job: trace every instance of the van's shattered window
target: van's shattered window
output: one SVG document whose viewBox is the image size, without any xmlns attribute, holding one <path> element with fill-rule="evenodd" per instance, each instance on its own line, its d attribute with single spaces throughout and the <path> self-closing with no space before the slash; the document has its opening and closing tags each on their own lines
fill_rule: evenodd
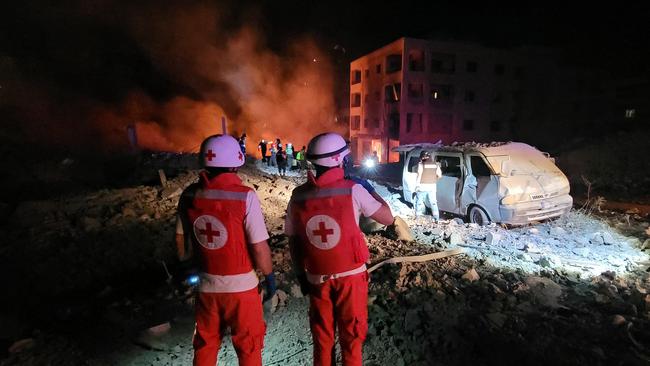
<svg viewBox="0 0 650 366">
<path fill-rule="evenodd" d="M 460 157 L 448 156 L 444 156 L 438 155 L 436 157 L 436 161 L 439 162 L 443 176 L 457 177 L 461 177 L 461 164 Z"/>
</svg>

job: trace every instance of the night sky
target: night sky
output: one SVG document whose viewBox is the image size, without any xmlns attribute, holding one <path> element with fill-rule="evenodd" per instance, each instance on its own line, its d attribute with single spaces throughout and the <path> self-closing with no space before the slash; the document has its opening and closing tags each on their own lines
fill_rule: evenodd
<svg viewBox="0 0 650 366">
<path fill-rule="evenodd" d="M 254 23 L 267 37 L 271 47 L 281 50 L 287 39 L 306 34 L 317 38 L 324 47 L 343 46 L 346 50 L 345 55 L 337 55 L 346 62 L 402 36 L 455 38 L 497 46 L 514 46 L 524 44 L 536 44 L 557 47 L 565 51 L 580 64 L 606 67 L 621 72 L 643 72 L 648 62 L 648 23 L 650 12 L 640 6 L 627 6 L 619 2 L 602 6 L 572 6 L 544 3 L 507 6 L 490 3 L 479 4 L 406 1 L 381 2 L 355 1 L 228 1 L 219 4 L 227 13 L 224 19 L 226 29 L 244 23 Z M 164 96 L 167 90 L 179 88 L 153 69 L 147 57 L 121 28 L 96 22 L 91 15 L 94 4 L 104 5 L 108 2 L 84 2 L 82 7 L 74 1 L 61 4 L 54 2 L 30 2 L 15 4 L 5 11 L 4 29 L 0 34 L 0 53 L 17 59 L 23 72 L 35 78 L 45 79 L 106 99 L 119 97 L 119 91 L 137 85 L 156 95 Z M 109 2 L 117 19 L 120 15 L 120 2 Z M 144 2 L 145 6 L 155 7 L 157 2 Z"/>
</svg>

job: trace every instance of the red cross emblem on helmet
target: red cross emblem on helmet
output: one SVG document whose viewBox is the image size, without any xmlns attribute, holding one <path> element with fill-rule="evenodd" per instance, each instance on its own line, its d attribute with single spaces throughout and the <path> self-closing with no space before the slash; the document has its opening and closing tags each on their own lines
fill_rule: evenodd
<svg viewBox="0 0 650 366">
<path fill-rule="evenodd" d="M 199 244 L 208 249 L 220 249 L 225 245 L 228 238 L 228 233 L 223 223 L 213 216 L 207 215 L 201 215 L 193 222 L 193 229 L 195 237 Z"/>
<path fill-rule="evenodd" d="M 310 243 L 320 249 L 325 250 L 332 249 L 339 243 L 341 236 L 341 230 L 339 224 L 332 217 L 325 215 L 315 215 L 307 221 L 305 230 Z"/>
</svg>

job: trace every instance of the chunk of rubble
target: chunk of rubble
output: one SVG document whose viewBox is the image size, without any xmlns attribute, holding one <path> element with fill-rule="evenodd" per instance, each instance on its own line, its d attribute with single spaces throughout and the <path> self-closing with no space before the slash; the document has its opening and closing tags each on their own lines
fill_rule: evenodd
<svg viewBox="0 0 650 366">
<path fill-rule="evenodd" d="M 503 236 L 501 234 L 493 232 L 488 232 L 485 240 L 487 245 L 494 245 L 499 244 L 499 243 L 503 238 Z"/>
<path fill-rule="evenodd" d="M 464 241 L 462 237 L 459 233 L 453 232 L 450 235 L 448 240 L 449 240 L 450 245 L 459 245 L 464 243 Z"/>
<path fill-rule="evenodd" d="M 290 289 L 290 293 L 292 297 L 297 298 L 302 298 L 303 296 L 302 292 L 299 285 L 297 284 L 293 284 Z"/>
<path fill-rule="evenodd" d="M 551 227 L 549 233 L 552 236 L 559 237 L 563 236 L 567 234 L 565 230 L 563 228 L 559 227 Z"/>
<path fill-rule="evenodd" d="M 647 250 L 650 249 L 650 238 L 648 239 L 646 239 L 641 246 L 642 251 L 643 250 Z"/>
<path fill-rule="evenodd" d="M 473 268 L 472 268 L 469 270 L 464 274 L 463 273 L 462 279 L 463 279 L 469 282 L 474 282 L 480 279 L 480 277 L 476 270 Z"/>
<path fill-rule="evenodd" d="M 562 287 L 551 279 L 544 277 L 532 276 L 525 279 L 525 283 L 528 287 L 533 299 L 539 304 L 546 307 L 555 308 L 563 307 L 559 303 L 560 298 L 562 295 Z"/>
<path fill-rule="evenodd" d="M 615 244 L 615 242 L 611 234 L 610 233 L 605 231 L 606 232 L 597 232 L 592 235 L 590 240 L 592 244 L 601 245 L 610 245 Z"/>
</svg>

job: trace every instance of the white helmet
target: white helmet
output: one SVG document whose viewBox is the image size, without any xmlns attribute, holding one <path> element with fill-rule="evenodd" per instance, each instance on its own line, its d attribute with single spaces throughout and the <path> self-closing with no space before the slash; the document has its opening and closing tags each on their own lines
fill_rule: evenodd
<svg viewBox="0 0 650 366">
<path fill-rule="evenodd" d="M 243 165 L 245 161 L 245 157 L 237 140 L 233 137 L 229 135 L 214 135 L 205 139 L 201 145 L 200 156 L 200 161 L 203 167 L 221 167 L 230 168 L 239 167 Z"/>
<path fill-rule="evenodd" d="M 343 163 L 344 157 L 350 154 L 347 142 L 339 134 L 333 133 L 323 133 L 312 138 L 308 145 L 306 156 L 313 164 L 328 167 L 335 167 L 340 165 Z"/>
</svg>

